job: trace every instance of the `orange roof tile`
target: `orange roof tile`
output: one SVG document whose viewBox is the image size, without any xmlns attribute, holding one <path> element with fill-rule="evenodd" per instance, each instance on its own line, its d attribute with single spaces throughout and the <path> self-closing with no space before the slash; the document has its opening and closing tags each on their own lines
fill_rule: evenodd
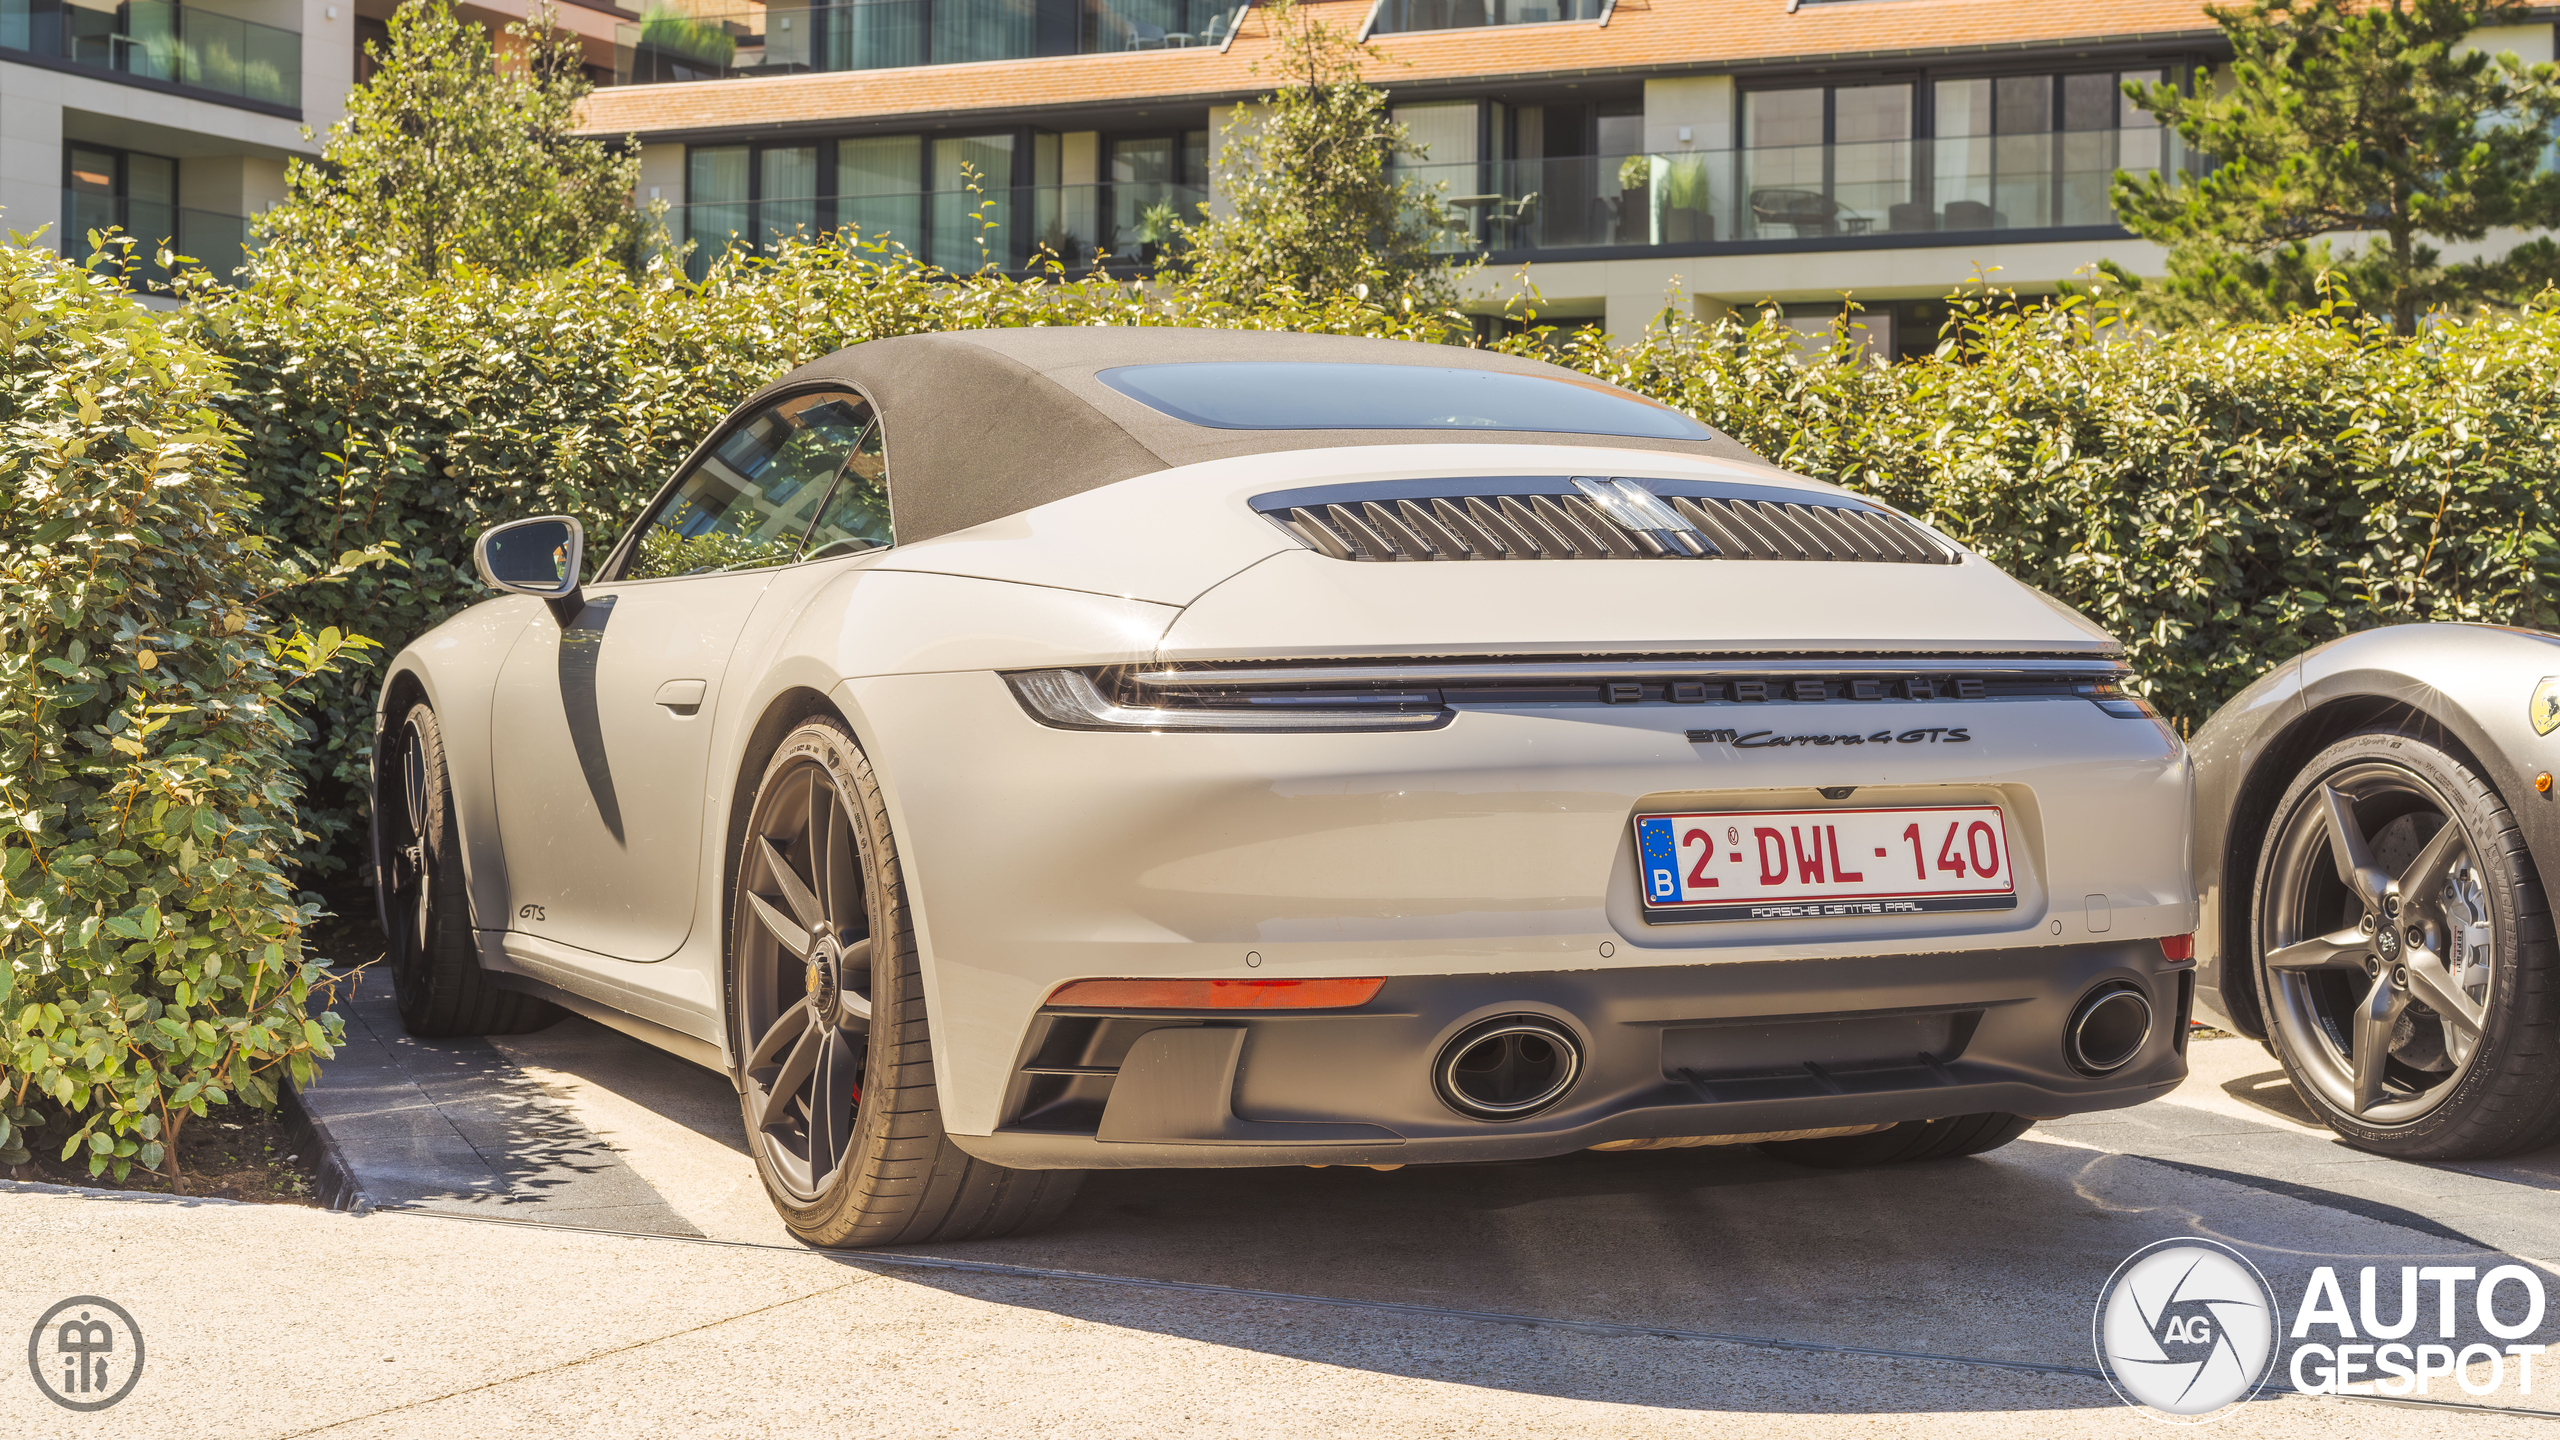
<svg viewBox="0 0 2560 1440">
<path fill-rule="evenodd" d="M 1374 37 L 1371 80 L 1395 86 L 1475 77 L 1696 71 L 1797 59 L 1985 50 L 2079 41 L 2201 38 L 2215 29 L 2195 0 L 1833 0 L 1787 12 L 1786 0 L 1621 0 L 1608 23 L 1492 27 Z M 1072 56 L 762 78 L 607 87 L 591 95 L 582 118 L 587 133 L 661 135 L 845 119 L 1077 106 L 1136 100 L 1217 100 L 1261 94 L 1273 81 L 1254 67 L 1272 51 L 1267 19 L 1257 9 L 1226 53 L 1203 49 Z M 1367 0 L 1321 0 L 1325 17 L 1348 28 L 1368 14 Z"/>
</svg>

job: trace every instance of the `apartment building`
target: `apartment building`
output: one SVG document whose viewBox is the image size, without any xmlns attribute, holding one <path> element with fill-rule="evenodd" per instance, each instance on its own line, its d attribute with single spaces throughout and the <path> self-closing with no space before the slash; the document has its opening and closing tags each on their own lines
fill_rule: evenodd
<svg viewBox="0 0 2560 1440">
<path fill-rule="evenodd" d="M 2195 0 L 1317 0 L 1322 18 L 1367 37 L 1382 58 L 1370 73 L 1429 156 L 1409 169 L 1443 188 L 1459 219 L 1447 245 L 1484 255 L 1473 298 L 1484 309 L 1533 284 L 1549 317 L 1590 319 L 1627 334 L 1669 305 L 1701 313 L 1771 300 L 1825 318 L 1851 293 L 1866 309 L 1870 344 L 1906 352 L 1936 342 L 1935 300 L 1976 273 L 2041 291 L 2106 257 L 2154 273 L 2162 255 L 2115 225 L 2107 194 L 2114 173 L 2189 165 L 2178 141 L 2121 98 L 2125 79 L 2207 84 L 2228 53 Z M 1267 12 L 1235 0 L 866 0 L 829 4 L 691 0 L 693 11 L 654 8 L 619 32 L 615 85 L 592 98 L 585 122 L 595 135 L 637 137 L 644 157 L 643 198 L 671 205 L 679 233 L 712 245 L 853 223 L 950 267 L 1027 263 L 1043 246 L 1079 268 L 1097 252 L 1142 263 L 1166 237 L 1166 218 L 1206 200 L 1221 127 L 1274 82 Z M 2551 25 L 2483 32 L 2476 43 L 2550 60 Z"/>
<path fill-rule="evenodd" d="M 0 233 L 44 234 L 41 244 L 85 256 L 89 232 L 113 226 L 148 242 L 163 241 L 227 274 L 252 240 L 249 218 L 283 197 L 286 162 L 319 153 L 315 137 L 343 116 L 345 96 L 359 77 L 363 42 L 384 39 L 392 0 L 0 0 Z M 611 80 L 617 36 L 640 12 L 568 0 L 554 7 L 555 22 L 581 36 L 593 76 Z M 525 15 L 528 0 L 491 0 L 463 11 L 496 29 Z"/>
</svg>

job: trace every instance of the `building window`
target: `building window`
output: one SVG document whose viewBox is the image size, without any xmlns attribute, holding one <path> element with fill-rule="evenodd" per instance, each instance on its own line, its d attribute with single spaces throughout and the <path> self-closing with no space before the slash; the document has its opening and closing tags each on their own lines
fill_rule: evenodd
<svg viewBox="0 0 2560 1440">
<path fill-rule="evenodd" d="M 1913 204 L 1914 87 L 1909 82 L 1747 91 L 1743 97 L 1742 189 L 1747 207 L 1747 233 L 1759 237 L 1806 238 L 1924 228 Z"/>
<path fill-rule="evenodd" d="M 1203 130 L 1151 136 L 1114 136 L 1107 142 L 1108 161 L 1104 176 L 1109 196 L 1110 229 L 1099 241 L 1114 257 L 1152 265 L 1176 240 L 1176 222 L 1198 220 L 1198 206 L 1207 198 L 1207 132 Z"/>
<path fill-rule="evenodd" d="M 243 261 L 252 237 L 246 217 L 180 206 L 179 161 L 169 157 L 75 142 L 65 146 L 60 235 L 65 256 L 83 262 L 96 252 L 87 239 L 92 233 L 118 229 L 138 242 L 129 253 L 134 266 L 133 281 L 144 289 L 166 289 L 171 277 L 155 258 L 163 246 L 203 264 L 216 278 L 228 282 Z"/>
<path fill-rule="evenodd" d="M 2160 82 L 2165 76 L 2156 69 L 1942 80 L 1935 84 L 1934 182 L 1940 220 L 1946 229 L 2068 227 L 2113 224 L 2109 193 L 2115 170 L 2157 170 L 2172 162 L 2168 135 L 2120 91 L 2123 81 Z"/>
<path fill-rule="evenodd" d="M 918 136 L 890 136 L 845 139 L 834 142 L 836 224 L 850 228 L 861 244 L 905 243 L 920 236 L 923 210 L 923 150 Z"/>
<path fill-rule="evenodd" d="M 1598 21 L 1607 11 L 1609 0 L 1382 0 L 1372 32 L 1381 34 L 1525 24 Z"/>
<path fill-rule="evenodd" d="M 78 0 L 8 0 L 0 5 L 0 49 L 33 52 L 79 65 L 270 105 L 293 107 L 300 104 L 301 40 L 299 33 L 165 0 L 125 0 L 112 4 L 82 3 Z"/>
<path fill-rule="evenodd" d="M 1128 51 L 1207 49 L 1224 45 L 1244 11 L 1246 0 L 841 0 L 837 3 L 738 7 L 734 13 L 702 14 L 652 7 L 636 24 L 617 26 L 615 75 L 620 83 L 653 83 L 888 68 Z"/>
<path fill-rule="evenodd" d="M 2123 81 L 2159 82 L 2163 69 L 1993 76 L 1756 89 L 1741 96 L 1741 148 L 1736 156 L 1733 215 L 1740 238 L 1800 239 L 1939 230 L 2068 228 L 2111 224 L 2110 188 L 2116 169 L 2153 170 L 2175 162 L 2172 139 L 2120 93 Z"/>
</svg>

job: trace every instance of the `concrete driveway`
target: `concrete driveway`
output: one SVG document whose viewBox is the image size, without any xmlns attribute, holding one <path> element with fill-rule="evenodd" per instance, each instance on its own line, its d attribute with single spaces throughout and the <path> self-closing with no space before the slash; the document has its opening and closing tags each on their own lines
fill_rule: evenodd
<svg viewBox="0 0 2560 1440">
<path fill-rule="evenodd" d="M 1807 1172 L 1745 1149 L 1601 1155 L 1481 1167 L 1101 1173 L 1049 1234 L 914 1252 L 819 1255 L 783 1235 L 756 1184 L 726 1081 L 582 1021 L 492 1043 L 420 1046 L 359 1001 L 375 1030 L 314 1093 L 352 1096 L 332 1123 L 376 1209 L 368 1215 L 146 1200 L 23 1187 L 0 1195 L 1 1314 L 26 1324 L 68 1293 L 117 1298 L 151 1337 L 150 1368 L 130 1399 L 96 1416 L 58 1411 L 24 1378 L 0 1388 L 5 1433 L 225 1436 L 555 1434 L 1563 1435 L 1841 1434 L 2158 1435 L 2091 1372 L 2090 1306 L 2119 1261 L 2147 1241 L 2188 1234 L 2225 1240 L 2252 1257 L 2290 1315 L 2317 1265 L 2388 1267 L 2560 1257 L 2560 1152 L 2464 1167 L 2406 1166 L 2358 1155 L 2307 1123 L 2261 1047 L 2239 1039 L 2196 1042 L 2193 1080 L 2168 1102 L 2040 1128 L 1979 1160 L 1864 1172 Z M 2270 1397 L 2217 1422 L 2221 1434 L 2294 1436 L 2560 1433 L 2560 1352 L 2549 1375 L 2478 1397 L 2439 1377 L 2422 1403 Z"/>
</svg>

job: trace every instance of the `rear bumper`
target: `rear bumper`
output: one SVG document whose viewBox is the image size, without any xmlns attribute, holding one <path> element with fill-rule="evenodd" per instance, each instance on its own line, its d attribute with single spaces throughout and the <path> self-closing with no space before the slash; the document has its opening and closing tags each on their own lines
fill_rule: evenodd
<svg viewBox="0 0 2560 1440">
<path fill-rule="evenodd" d="M 2022 949 L 1509 974 L 1397 976 L 1366 1007 L 1298 1014 L 1040 1010 L 1009 1076 L 1002 1123 L 993 1134 L 951 1137 L 976 1157 L 1022 1168 L 1212 1167 L 1473 1162 L 1553 1156 L 1612 1140 L 1811 1129 L 1999 1111 L 2048 1117 L 2128 1106 L 2162 1095 L 2182 1080 L 2192 969 L 2145 940 Z M 1487 1123 L 1458 1114 L 1436 1095 L 1430 1069 L 1441 1048 L 1478 1021 L 1513 1013 L 1557 1020 L 1582 1043 L 1582 1075 L 1554 1107 L 1525 1119 Z M 2113 981 L 2137 986 L 2152 1004 L 2152 1028 L 2134 1059 L 2102 1078 L 2080 1074 L 2064 1056 L 2065 1023 L 2082 997 Z"/>
</svg>

